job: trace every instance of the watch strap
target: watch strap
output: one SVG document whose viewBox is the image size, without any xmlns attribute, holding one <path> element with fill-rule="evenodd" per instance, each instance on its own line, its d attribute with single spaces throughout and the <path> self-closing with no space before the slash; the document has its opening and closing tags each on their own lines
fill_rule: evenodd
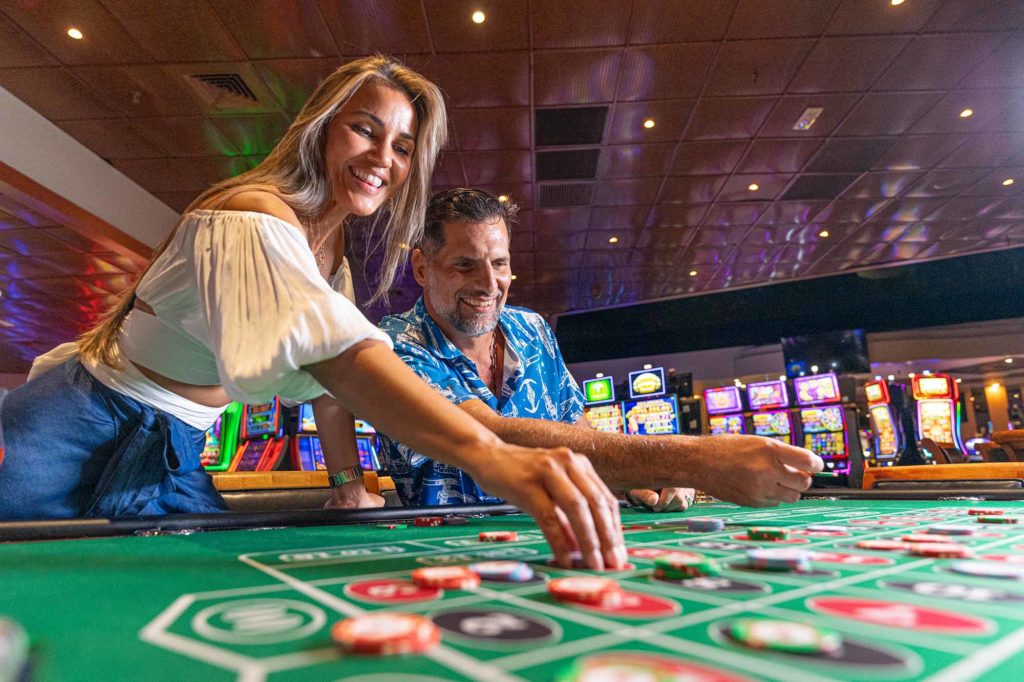
<svg viewBox="0 0 1024 682">
<path fill-rule="evenodd" d="M 333 474 L 328 475 L 329 484 L 331 488 L 339 487 L 355 480 L 362 480 L 363 476 L 363 471 L 361 466 L 357 464 L 351 467 L 346 468 Z"/>
</svg>

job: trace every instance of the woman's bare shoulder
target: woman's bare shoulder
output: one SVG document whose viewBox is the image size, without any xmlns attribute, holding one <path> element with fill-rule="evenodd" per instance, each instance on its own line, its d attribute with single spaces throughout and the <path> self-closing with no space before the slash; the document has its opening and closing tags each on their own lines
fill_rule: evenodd
<svg viewBox="0 0 1024 682">
<path fill-rule="evenodd" d="M 217 200 L 207 202 L 200 208 L 217 208 L 217 210 L 254 212 L 266 214 L 278 218 L 291 224 L 304 231 L 304 226 L 293 209 L 277 195 L 272 192 L 255 188 L 250 190 L 244 190 L 231 195 L 227 200 L 221 203 Z"/>
</svg>

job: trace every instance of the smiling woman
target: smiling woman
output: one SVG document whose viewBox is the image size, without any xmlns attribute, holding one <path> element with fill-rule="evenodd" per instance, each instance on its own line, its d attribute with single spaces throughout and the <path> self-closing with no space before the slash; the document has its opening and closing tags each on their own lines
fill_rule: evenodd
<svg viewBox="0 0 1024 682">
<path fill-rule="evenodd" d="M 594 555 L 594 566 L 621 564 L 624 556 L 616 503 L 585 458 L 564 448 L 534 449 L 510 446 L 429 389 L 393 354 L 391 339 L 367 320 L 353 304 L 341 229 L 349 215 L 379 219 L 370 227 L 385 252 L 374 298 L 384 298 L 409 253 L 403 245 L 420 242 L 432 169 L 445 137 L 446 117 L 441 93 L 431 82 L 389 58 L 376 56 L 344 64 L 319 86 L 271 154 L 257 168 L 209 188 L 191 204 L 136 285 L 78 344 L 65 344 L 37 359 L 28 383 L 9 394 L 0 414 L 7 454 L 0 470 L 0 519 L 221 511 L 225 506 L 199 462 L 204 433 L 231 399 L 255 405 L 277 397 L 298 402 L 312 401 L 333 490 L 329 505 L 347 507 L 381 505 L 362 486 L 353 431 L 352 411 L 434 459 L 469 470 L 484 487 L 535 515 L 558 557 L 567 564 L 571 545 Z"/>
</svg>

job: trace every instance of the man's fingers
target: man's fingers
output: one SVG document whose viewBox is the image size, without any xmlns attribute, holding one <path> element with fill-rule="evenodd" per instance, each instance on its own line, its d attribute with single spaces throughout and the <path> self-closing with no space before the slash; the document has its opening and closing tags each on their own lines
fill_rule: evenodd
<svg viewBox="0 0 1024 682">
<path fill-rule="evenodd" d="M 571 530 L 564 515 L 555 505 L 555 501 L 545 495 L 543 499 L 537 501 L 537 508 L 524 510 L 534 518 L 550 547 L 555 563 L 564 568 L 570 568 L 572 564 L 571 553 L 571 548 L 574 543 L 571 539 Z"/>
<path fill-rule="evenodd" d="M 569 477 L 569 471 L 556 469 L 545 482 L 549 493 L 556 504 L 565 513 L 571 529 L 579 545 L 580 551 L 588 567 L 597 570 L 602 570 L 604 566 L 603 554 L 590 500 L 594 492 L 585 490 Z"/>
<path fill-rule="evenodd" d="M 779 476 L 779 485 L 800 492 L 807 490 L 811 484 L 811 478 L 806 472 L 798 470 L 787 465 L 783 465 L 782 470 Z"/>
<path fill-rule="evenodd" d="M 775 452 L 776 458 L 780 463 L 808 473 L 818 473 L 824 470 L 824 463 L 822 459 L 809 450 L 802 448 L 783 444 L 779 444 L 780 446 Z"/>
<path fill-rule="evenodd" d="M 575 456 L 568 470 L 573 483 L 587 496 L 599 544 L 598 548 L 606 566 L 617 568 L 624 564 L 626 557 L 618 502 L 594 470 L 589 461 L 580 456 Z"/>
<path fill-rule="evenodd" d="M 629 496 L 633 498 L 636 501 L 648 507 L 653 507 L 658 503 L 659 499 L 658 493 L 652 490 L 644 489 L 633 489 L 628 492 Z"/>
</svg>

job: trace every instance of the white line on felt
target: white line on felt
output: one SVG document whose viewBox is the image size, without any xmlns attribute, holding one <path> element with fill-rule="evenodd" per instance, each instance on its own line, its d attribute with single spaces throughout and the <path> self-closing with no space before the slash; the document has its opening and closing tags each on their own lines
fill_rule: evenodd
<svg viewBox="0 0 1024 682">
<path fill-rule="evenodd" d="M 960 682 L 981 679 L 982 675 L 1015 654 L 1024 649 L 1024 628 L 1019 628 L 1009 636 L 1001 638 L 992 644 L 981 648 L 952 665 L 927 678 L 927 682 Z"/>
</svg>

